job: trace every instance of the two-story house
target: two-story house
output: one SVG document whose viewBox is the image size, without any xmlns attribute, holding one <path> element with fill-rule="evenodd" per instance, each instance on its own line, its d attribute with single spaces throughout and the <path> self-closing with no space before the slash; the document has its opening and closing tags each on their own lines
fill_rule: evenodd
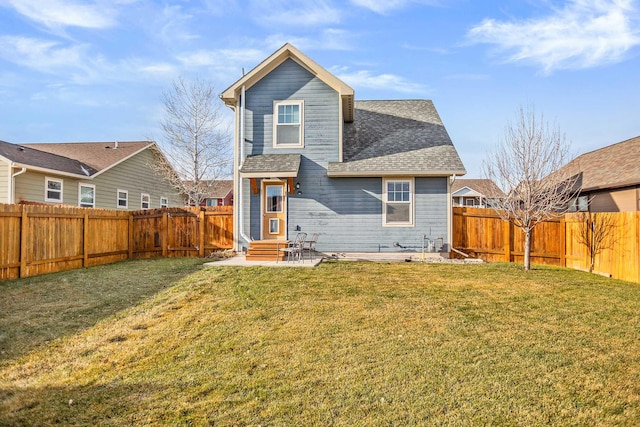
<svg viewBox="0 0 640 427">
<path fill-rule="evenodd" d="M 61 204 L 84 207 L 132 210 L 166 207 L 183 206 L 183 197 L 171 185 L 169 181 L 156 173 L 153 164 L 167 161 L 154 142 L 150 141 L 18 144 L 0 141 L 0 203 L 13 203 L 30 202 L 50 204 Z"/>
<path fill-rule="evenodd" d="M 438 249 L 447 253 L 452 239 L 452 219 L 450 178 L 455 175 L 464 175 L 466 171 L 432 102 L 427 100 L 355 101 L 353 89 L 290 44 L 286 44 L 221 93 L 221 98 L 235 113 L 234 196 L 234 231 L 236 250 L 247 249 L 253 240 L 292 239 L 298 231 L 321 233 L 316 249 L 326 252 L 390 252 L 404 250 L 420 250 L 425 238 L 440 242 Z"/>
</svg>

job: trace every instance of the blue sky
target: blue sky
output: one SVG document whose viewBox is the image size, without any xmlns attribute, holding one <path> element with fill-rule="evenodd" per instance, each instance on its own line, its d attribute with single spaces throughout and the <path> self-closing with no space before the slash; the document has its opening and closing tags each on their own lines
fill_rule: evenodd
<svg viewBox="0 0 640 427">
<path fill-rule="evenodd" d="M 199 1 L 101 0 L 0 0 L 0 139 L 16 143 L 160 139 L 161 95 L 177 77 L 209 79 L 219 93 L 287 41 L 355 88 L 356 99 L 403 99 L 432 98 L 469 173 L 467 177 L 481 177 L 480 162 L 504 135 L 504 128 L 520 106 L 532 106 L 550 122 L 557 124 L 571 142 L 575 155 L 640 135 L 640 0 L 524 0 L 520 1 L 436 0 L 203 0 Z"/>
</svg>

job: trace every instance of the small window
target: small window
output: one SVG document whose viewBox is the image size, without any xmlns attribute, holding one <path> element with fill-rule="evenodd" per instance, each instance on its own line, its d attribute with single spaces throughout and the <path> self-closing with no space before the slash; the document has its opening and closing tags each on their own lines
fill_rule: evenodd
<svg viewBox="0 0 640 427">
<path fill-rule="evenodd" d="M 279 219 L 275 218 L 271 218 L 273 219 L 269 219 L 269 233 L 272 234 L 279 234 Z"/>
<path fill-rule="evenodd" d="M 383 180 L 384 191 L 383 198 L 383 225 L 390 226 L 413 226 L 413 179 L 407 180 L 395 180 Z"/>
<path fill-rule="evenodd" d="M 276 101 L 274 107 L 274 147 L 303 147 L 303 101 Z"/>
<path fill-rule="evenodd" d="M 466 198 L 465 201 L 465 206 L 475 206 L 475 199 L 473 198 Z"/>
<path fill-rule="evenodd" d="M 142 193 L 141 196 L 141 209 L 149 209 L 150 207 L 150 195 L 148 194 Z"/>
<path fill-rule="evenodd" d="M 117 191 L 117 208 L 123 209 L 127 209 L 128 207 L 128 191 L 119 189 Z"/>
<path fill-rule="evenodd" d="M 571 212 L 587 212 L 588 210 L 588 196 L 579 196 L 571 201 L 568 210 Z"/>
<path fill-rule="evenodd" d="M 160 200 L 160 207 L 163 208 L 167 208 L 169 206 L 169 202 L 167 197 L 161 197 Z"/>
<path fill-rule="evenodd" d="M 80 183 L 79 186 L 79 197 L 78 204 L 80 207 L 84 207 L 95 208 L 95 185 L 90 184 L 86 184 Z"/>
<path fill-rule="evenodd" d="M 53 178 L 45 177 L 45 201 L 49 202 L 53 202 L 62 203 L 63 199 L 63 180 Z"/>
</svg>

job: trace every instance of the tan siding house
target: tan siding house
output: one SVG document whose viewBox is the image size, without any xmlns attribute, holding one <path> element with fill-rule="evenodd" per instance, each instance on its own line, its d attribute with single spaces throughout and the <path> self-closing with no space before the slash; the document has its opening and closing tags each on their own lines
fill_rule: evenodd
<svg viewBox="0 0 640 427">
<path fill-rule="evenodd" d="M 154 143 L 147 141 L 134 142 L 29 144 L 17 145 L 0 141 L 0 203 L 32 202 L 112 209 L 134 210 L 163 207 L 182 206 L 182 196 L 165 180 L 154 172 L 152 164 L 166 160 Z"/>
<path fill-rule="evenodd" d="M 639 136 L 579 156 L 565 167 L 578 172 L 578 183 L 582 188 L 579 196 L 569 209 L 574 211 L 609 212 L 619 212 L 640 211 L 640 136 Z"/>
</svg>

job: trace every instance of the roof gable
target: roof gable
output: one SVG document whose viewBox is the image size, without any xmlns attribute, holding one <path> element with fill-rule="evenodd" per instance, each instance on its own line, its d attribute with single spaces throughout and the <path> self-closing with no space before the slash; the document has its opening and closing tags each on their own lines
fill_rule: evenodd
<svg viewBox="0 0 640 427">
<path fill-rule="evenodd" d="M 221 99 L 229 106 L 237 105 L 242 87 L 248 89 L 288 59 L 292 59 L 307 70 L 339 93 L 342 100 L 342 104 L 344 120 L 348 122 L 353 121 L 354 95 L 354 90 L 348 85 L 290 44 L 287 43 L 222 92 Z"/>
</svg>

